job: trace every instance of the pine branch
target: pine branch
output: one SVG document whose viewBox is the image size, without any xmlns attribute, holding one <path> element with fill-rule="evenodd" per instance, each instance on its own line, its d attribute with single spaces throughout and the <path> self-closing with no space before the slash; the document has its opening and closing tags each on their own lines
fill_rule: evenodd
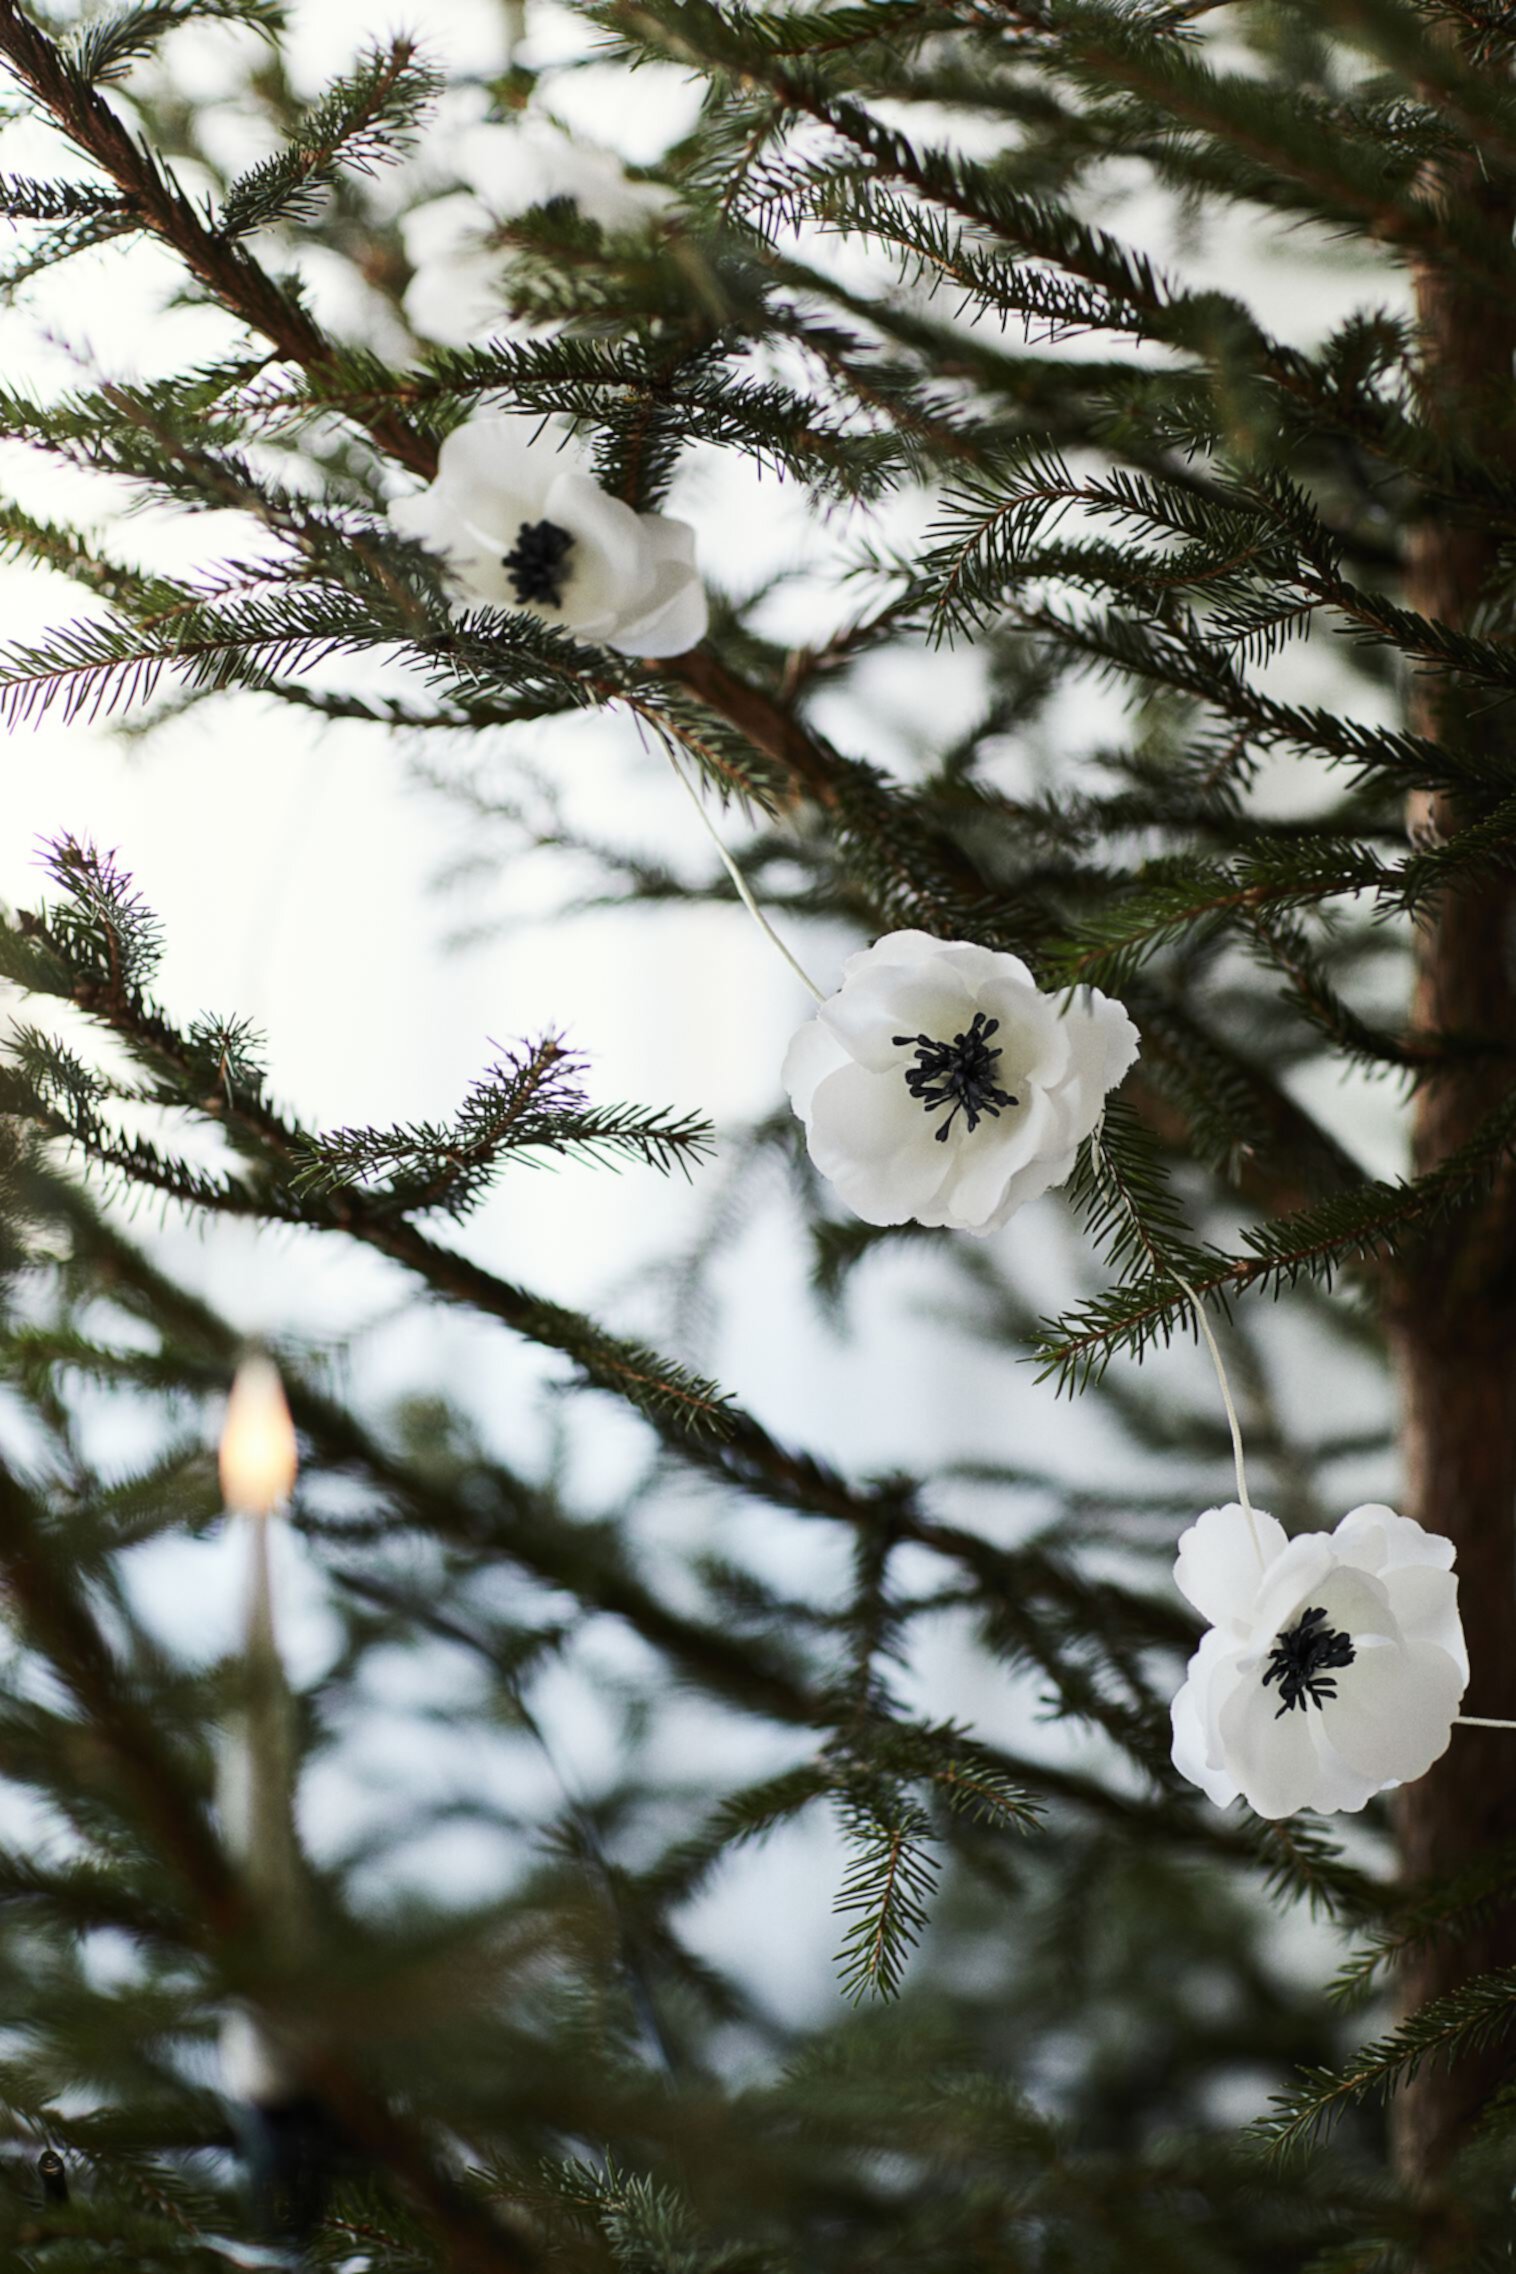
<svg viewBox="0 0 1516 2274">
<path fill-rule="evenodd" d="M 1249 1827 L 1250 1843 L 1264 1873 L 1263 1885 L 1270 1895 L 1303 1899 L 1312 1917 L 1325 1917 L 1343 1926 L 1359 1926 L 1382 1915 L 1388 1897 L 1383 1882 L 1370 1873 L 1345 1861 L 1340 1844 L 1304 1817 L 1273 1820 L 1255 1818 Z"/>
<path fill-rule="evenodd" d="M 1321 2069 L 1305 2072 L 1291 2093 L 1274 2096 L 1272 2114 L 1258 2123 L 1256 2133 L 1276 2157 L 1285 2157 L 1337 2122 L 1350 2107 L 1365 2100 L 1383 2099 L 1412 2080 L 1427 2063 L 1450 2063 L 1457 2057 L 1501 2040 L 1516 2021 L 1516 1967 L 1473 1976 L 1456 1990 L 1418 2009 L 1393 2031 L 1361 2048 L 1349 2067 L 1339 2071 Z"/>
<path fill-rule="evenodd" d="M 1434 1034 L 1400 1034 L 1358 1015 L 1328 976 L 1325 959 L 1303 928 L 1276 909 L 1262 909 L 1248 925 L 1262 961 L 1285 976 L 1292 1000 L 1314 1029 L 1321 1034 L 1341 1057 L 1375 1070 L 1389 1066 L 1420 1073 L 1452 1058 L 1472 1056 L 1482 1047 L 1477 1040 Z"/>
<path fill-rule="evenodd" d="M 227 190 L 215 221 L 218 234 L 234 240 L 282 221 L 310 221 L 320 210 L 324 195 L 343 172 L 368 176 L 386 164 L 398 164 L 442 88 L 441 75 L 418 58 L 414 41 L 399 35 L 383 46 L 370 46 L 359 58 L 352 71 L 329 86 L 319 102 L 298 121 L 291 143 L 236 179 Z"/>
<path fill-rule="evenodd" d="M 1143 1034 L 1143 1055 L 1125 1089 L 1160 1143 L 1168 1150 L 1195 1158 L 1259 1209 L 1291 1214 L 1327 1193 L 1357 1190 L 1364 1181 L 1362 1168 L 1337 1139 L 1283 1087 L 1276 1070 L 1236 1047 L 1212 1005 L 1205 1020 L 1198 1014 L 1199 991 L 1145 986 L 1133 989 L 1129 1007 Z"/>
<path fill-rule="evenodd" d="M 1334 1999 L 1345 2006 L 1360 2002 L 1405 1958 L 1444 1937 L 1463 1940 L 1516 1901 L 1516 1848 L 1506 1842 L 1439 1884 L 1424 1889 L 1394 1906 L 1340 1968 L 1330 1990 Z"/>
<path fill-rule="evenodd" d="M 98 10 L 70 39 L 66 51 L 70 68 L 91 85 L 110 84 L 123 77 L 132 64 L 152 55 L 163 38 L 174 29 L 191 22 L 221 22 L 255 29 L 270 45 L 286 25 L 287 11 L 282 0 L 118 0 L 118 4 Z"/>
<path fill-rule="evenodd" d="M 5 1514 L 0 1536 L 0 1562 L 26 1629 L 90 1724 L 100 1750 L 211 1936 L 231 1940 L 244 1926 L 242 1902 L 228 1868 L 208 1830 L 203 1807 L 186 1792 L 177 1769 L 169 1762 L 152 1719 L 132 1692 L 83 1595 L 68 1581 L 59 1547 L 50 1540 L 40 1507 L 10 1470 L 0 1466 L 0 1500 Z"/>
<path fill-rule="evenodd" d="M 175 252 L 198 281 L 251 328 L 264 334 L 289 361 L 321 367 L 330 350 L 308 313 L 237 244 L 217 238 L 166 168 L 138 143 L 76 62 L 11 0 L 0 0 L 0 60 L 84 155 L 97 165 L 141 214 L 144 225 Z M 427 474 L 434 470 L 433 454 L 391 413 L 372 421 L 374 440 L 400 463 Z M 149 0 L 145 7 L 126 11 L 123 34 L 113 35 L 108 19 L 101 32 L 108 52 L 124 38 L 130 48 L 145 24 L 155 39 L 176 0 Z"/>
<path fill-rule="evenodd" d="M 1119 1272 L 1133 1265 L 1171 1274 L 1202 1259 L 1189 1234 L 1183 1208 L 1174 1193 L 1150 1133 L 1120 1096 L 1109 1101 L 1097 1132 L 1082 1146 L 1069 1186 L 1070 1203 L 1083 1214 L 1090 1240 Z"/>
<path fill-rule="evenodd" d="M 1463 1148 L 1420 1179 L 1373 1182 L 1245 1234 L 1246 1255 L 1228 1256 L 1210 1248 L 1196 1248 L 1187 1277 L 1196 1295 L 1215 1295 L 1222 1304 L 1247 1291 L 1278 1293 L 1308 1278 L 1328 1282 L 1344 1264 L 1368 1259 L 1425 1230 L 1450 1209 L 1467 1206 L 1486 1191 L 1516 1142 L 1516 1090 L 1511 1093 Z M 1165 1270 L 1152 1273 L 1040 1326 L 1035 1342 L 1043 1379 L 1056 1375 L 1060 1390 L 1073 1391 L 1098 1378 L 1118 1349 L 1136 1357 L 1155 1342 L 1167 1343 L 1190 1303 Z"/>
<path fill-rule="evenodd" d="M 710 1125 L 692 1116 L 651 1115 L 630 1107 L 591 1107 L 580 1084 L 584 1060 L 551 1035 L 531 1048 L 512 1053 L 476 1081 L 452 1125 L 416 1125 L 389 1130 L 341 1130 L 312 1139 L 308 1157 L 294 1169 L 294 1189 L 326 1197 L 346 1189 L 362 1192 L 367 1207 L 406 1216 L 439 1208 L 455 1218 L 463 1216 L 489 1189 L 497 1166 L 508 1156 L 550 1153 L 597 1164 L 627 1157 L 666 1171 L 677 1167 L 686 1172 L 713 1148 Z"/>
<path fill-rule="evenodd" d="M 535 413 L 553 412 L 598 429 L 600 453 L 655 455 L 660 469 L 670 467 L 680 448 L 698 441 L 744 452 L 756 465 L 800 479 L 820 498 L 876 497 L 901 471 L 902 453 L 887 437 L 863 430 L 855 413 L 823 406 L 774 379 L 755 379 L 733 367 L 734 357 L 714 346 L 671 362 L 638 339 L 607 341 L 569 336 L 546 339 L 503 340 L 468 349 L 431 348 L 425 369 L 399 376 L 361 349 L 343 349 L 334 365 L 311 378 L 266 377 L 247 390 L 237 407 L 270 433 L 293 433 L 333 408 L 359 419 L 392 404 L 430 431 L 483 395 Z M 635 480 L 601 469 L 606 486 L 644 506 L 654 504 L 664 484 L 644 467 Z M 653 454 L 649 420 L 678 439 Z"/>
<path fill-rule="evenodd" d="M 135 226 L 135 209 L 130 200 L 113 191 L 85 180 L 64 179 L 48 181 L 0 173 L 0 214 L 15 222 L 49 223 L 115 221 L 124 226 Z"/>
<path fill-rule="evenodd" d="M 176 620 L 149 627 L 113 616 L 56 630 L 42 646 L 0 650 L 0 716 L 13 728 L 60 705 L 66 722 L 112 716 L 120 707 L 149 701 L 165 672 L 185 677 L 191 685 L 220 688 L 236 684 L 263 687 L 279 676 L 313 666 L 329 658 L 393 644 L 397 629 L 375 627 L 372 611 L 345 592 L 309 588 L 302 592 L 252 598 L 216 607 L 192 599 Z"/>
<path fill-rule="evenodd" d="M 1414 162 L 1404 162 L 1398 175 L 1385 165 L 1383 143 L 1361 136 L 1356 119 L 1341 104 L 1325 104 L 1300 91 L 1260 87 L 1256 78 L 1219 71 L 1172 25 L 1152 36 L 1125 10 L 1085 3 L 1051 9 L 1044 0 L 1014 0 L 1004 14 L 1045 39 L 1043 54 L 1054 68 L 1089 88 L 1115 87 L 1140 99 L 1167 135 L 1184 128 L 1203 132 L 1237 153 L 1248 164 L 1240 185 L 1264 180 L 1277 202 L 1286 183 L 1299 191 L 1297 210 L 1359 225 L 1367 234 L 1393 247 L 1414 247 L 1425 254 L 1461 253 L 1482 275 L 1498 271 L 1502 248 L 1460 216 L 1439 212 L 1418 195 Z"/>
<path fill-rule="evenodd" d="M 872 1994 L 889 2000 L 900 1993 L 906 1962 L 926 1925 L 926 1906 L 937 1883 L 938 1869 L 927 1842 L 930 1824 L 920 1809 L 906 1804 L 891 1808 L 856 1804 L 844 1814 L 843 1828 L 855 1852 L 833 1909 L 851 1921 L 837 1956 L 843 1992 L 855 2003 Z"/>
<path fill-rule="evenodd" d="M 141 211 L 146 225 L 176 252 L 194 276 L 244 323 L 270 340 L 282 357 L 316 379 L 335 369 L 340 388 L 340 359 L 313 321 L 236 243 L 227 243 L 204 224 L 167 172 L 129 137 L 113 113 L 72 67 L 60 48 L 21 13 L 16 0 L 0 0 L 0 58 L 76 143 Z M 796 718 L 757 687 L 745 685 L 698 651 L 663 675 L 681 682 L 730 725 L 750 747 L 779 763 L 792 780 L 807 788 L 830 787 L 833 760 Z M 435 450 L 394 411 L 379 404 L 362 421 L 378 449 L 427 480 L 436 473 Z"/>
<path fill-rule="evenodd" d="M 1331 840 L 1324 836 L 1282 848 L 1259 847 L 1224 865 L 1181 855 L 1151 862 L 1136 871 L 1127 890 L 1111 893 L 1095 915 L 1076 919 L 1052 966 L 1067 983 L 1098 982 L 1114 990 L 1126 988 L 1151 954 L 1182 939 L 1192 948 L 1226 923 L 1317 903 L 1339 894 L 1393 892 L 1395 877 L 1377 855 L 1357 840 Z"/>
</svg>

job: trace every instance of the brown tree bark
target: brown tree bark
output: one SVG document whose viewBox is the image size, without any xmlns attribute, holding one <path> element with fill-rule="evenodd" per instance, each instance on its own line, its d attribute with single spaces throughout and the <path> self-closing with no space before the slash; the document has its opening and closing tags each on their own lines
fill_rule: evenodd
<svg viewBox="0 0 1516 2274">
<path fill-rule="evenodd" d="M 1459 1212 L 1401 1261 L 1389 1317 L 1402 1392 L 1407 1511 L 1454 1542 L 1473 1674 L 1465 1708 L 1472 1714 L 1516 1718 L 1516 1179 L 1505 1173 L 1480 1210 Z M 1442 433 L 1516 468 L 1516 302 L 1427 264 L 1417 277 L 1425 416 Z M 1504 874 L 1461 884 L 1418 926 L 1414 1017 L 1417 1027 L 1516 1046 L 1516 881 Z M 1457 1729 L 1445 1758 L 1398 1800 L 1402 1866 L 1410 1878 L 1442 1877 L 1516 1834 L 1516 1734 Z M 1433 2185 L 1465 2138 L 1488 2091 L 1516 2066 L 1509 2044 L 1448 2069 L 1427 2067 L 1394 2105 L 1395 2140 L 1401 2173 L 1418 2189 Z M 1408 553 L 1407 603 L 1458 628 L 1473 624 L 1497 562 L 1497 539 L 1475 514 L 1433 499 L 1426 502 Z M 1435 1074 L 1418 1093 L 1414 1118 L 1414 1167 L 1424 1174 L 1464 1143 L 1516 1077 L 1510 1058 L 1487 1056 Z M 1516 1963 L 1516 1906 L 1465 1940 L 1446 1938 L 1414 1957 L 1401 1984 L 1407 2007 L 1446 1992 L 1482 1969 Z M 1412 688 L 1411 725 L 1452 742 L 1516 745 L 1509 706 L 1472 705 L 1444 675 L 1423 674 Z M 1516 189 L 1466 160 L 1444 170 L 1439 193 L 1508 238 L 1516 213 Z M 1465 817 L 1442 795 L 1417 798 L 1410 822 L 1415 836 L 1451 837 Z"/>
</svg>

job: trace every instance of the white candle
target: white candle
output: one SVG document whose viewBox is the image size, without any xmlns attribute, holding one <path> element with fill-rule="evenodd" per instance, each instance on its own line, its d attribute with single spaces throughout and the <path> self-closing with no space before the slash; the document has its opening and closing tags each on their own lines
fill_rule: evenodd
<svg viewBox="0 0 1516 2274">
<path fill-rule="evenodd" d="M 289 1498 L 299 1466 L 295 1432 L 278 1370 L 267 1356 L 256 1352 L 244 1358 L 237 1371 L 228 1399 L 219 1450 L 219 1469 L 224 1501 L 229 1510 L 251 1516 L 269 1516 Z"/>
<path fill-rule="evenodd" d="M 275 1629 L 270 1547 L 270 1520 L 289 1498 L 299 1468 L 296 1437 L 278 1370 L 267 1356 L 253 1353 L 240 1364 L 229 1395 L 218 1451 L 224 1504 L 246 1529 L 246 1569 L 240 1676 L 236 1701 L 219 1749 L 218 1800 L 223 1837 L 264 1924 L 290 1957 L 303 1937 L 306 1913 L 303 1873 L 294 1816 L 294 1790 L 297 1771 L 295 1717 Z M 299 2093 L 299 2074 L 288 2048 L 255 2010 L 234 2006 L 224 2017 L 221 2039 L 222 2084 L 229 2098 L 252 2107 L 273 2107 Z"/>
</svg>

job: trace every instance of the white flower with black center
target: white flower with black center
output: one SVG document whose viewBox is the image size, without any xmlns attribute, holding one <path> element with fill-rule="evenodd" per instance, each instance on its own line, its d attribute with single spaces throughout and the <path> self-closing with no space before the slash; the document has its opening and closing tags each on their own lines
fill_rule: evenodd
<svg viewBox="0 0 1516 2274">
<path fill-rule="evenodd" d="M 674 192 L 663 184 L 631 178 L 614 152 L 571 136 L 547 118 L 530 116 L 510 123 L 480 123 L 455 135 L 448 153 L 452 171 L 467 186 L 416 205 L 400 221 L 403 246 L 413 274 L 402 301 L 407 320 L 421 338 L 454 347 L 471 347 L 501 327 L 505 316 L 510 252 L 499 243 L 500 225 L 532 209 L 563 204 L 610 234 L 647 229 L 678 203 Z"/>
<path fill-rule="evenodd" d="M 1273 1517 L 1232 1504 L 1205 1512 L 1180 1538 L 1175 1580 L 1188 1599 L 1210 1623 L 1172 1707 L 1174 1765 L 1221 1807 L 1242 1796 L 1261 1817 L 1282 1818 L 1303 1809 L 1356 1812 L 1375 1794 L 1420 1777 L 1445 1750 L 1469 1676 L 1450 1542 L 1382 1505 L 1363 1505 L 1346 1515 L 1331 1534 L 1310 1533 L 1289 1541 Z"/>
<path fill-rule="evenodd" d="M 816 1164 L 856 1215 L 879 1226 L 913 1221 L 986 1234 L 1072 1172 L 1078 1147 L 1098 1122 L 1107 1095 L 1138 1056 L 1138 1034 L 1121 1005 L 1083 987 L 1060 999 L 1041 992 L 1019 958 L 969 943 L 943 941 L 917 929 L 892 932 L 846 962 L 842 986 L 794 1036 L 782 1076 Z"/>
<path fill-rule="evenodd" d="M 709 611 L 694 561 L 694 532 L 685 522 L 654 513 L 638 513 L 597 485 L 581 452 L 557 424 L 519 415 L 483 413 L 451 432 L 440 447 L 437 477 L 427 490 L 389 505 L 391 524 L 442 558 L 464 603 L 533 612 L 578 637 L 640 657 L 682 655 L 705 635 Z"/>
</svg>

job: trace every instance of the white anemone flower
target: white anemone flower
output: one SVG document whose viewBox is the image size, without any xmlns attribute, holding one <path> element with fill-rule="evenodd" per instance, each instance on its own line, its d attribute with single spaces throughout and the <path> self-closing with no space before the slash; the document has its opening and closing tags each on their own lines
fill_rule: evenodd
<svg viewBox="0 0 1516 2274">
<path fill-rule="evenodd" d="M 816 1165 L 857 1215 L 878 1226 L 913 1221 L 986 1234 L 1071 1173 L 1080 1144 L 1100 1119 L 1107 1093 L 1123 1078 L 1138 1054 L 1138 1033 L 1121 1005 L 1088 988 L 1059 999 L 1040 992 L 1025 964 L 1013 955 L 908 929 L 889 934 L 846 962 L 842 986 L 796 1034 L 784 1061 L 783 1078 Z"/>
<path fill-rule="evenodd" d="M 536 207 L 565 200 L 608 233 L 624 233 L 647 227 L 678 203 L 674 192 L 664 184 L 631 179 L 614 152 L 571 136 L 547 118 L 530 116 L 507 123 L 484 123 L 467 128 L 455 138 L 449 154 L 454 173 L 466 187 L 423 202 L 401 220 L 402 241 L 413 275 L 402 302 L 408 322 L 419 337 L 452 347 L 469 347 L 500 328 L 505 314 L 505 274 L 510 255 L 497 241 L 498 225 Z"/>
<path fill-rule="evenodd" d="M 1445 1750 L 1470 1673 L 1458 1608 L 1453 1544 L 1379 1504 L 1356 1507 L 1329 1534 L 1309 1533 L 1290 1541 L 1273 1517 L 1232 1504 L 1207 1511 L 1180 1537 L 1176 1584 L 1210 1623 L 1172 1707 L 1174 1765 L 1221 1807 L 1242 1796 L 1260 1816 L 1278 1819 L 1302 1810 L 1357 1812 L 1376 1794 L 1420 1777 Z"/>
<path fill-rule="evenodd" d="M 401 219 L 402 244 L 412 274 L 401 302 L 407 322 L 418 338 L 452 348 L 470 348 L 507 328 L 504 276 L 506 255 L 492 239 L 497 220 L 473 193 L 464 189 L 425 201 Z"/>
<path fill-rule="evenodd" d="M 481 413 L 451 432 L 441 444 L 437 477 L 428 489 L 390 504 L 389 519 L 402 534 L 417 540 L 445 561 L 464 603 L 530 612 L 582 639 L 648 658 L 683 654 L 703 637 L 709 620 L 705 594 L 694 563 L 694 532 L 685 522 L 655 513 L 639 513 L 598 486 L 582 453 L 555 423 L 521 415 Z"/>
</svg>

